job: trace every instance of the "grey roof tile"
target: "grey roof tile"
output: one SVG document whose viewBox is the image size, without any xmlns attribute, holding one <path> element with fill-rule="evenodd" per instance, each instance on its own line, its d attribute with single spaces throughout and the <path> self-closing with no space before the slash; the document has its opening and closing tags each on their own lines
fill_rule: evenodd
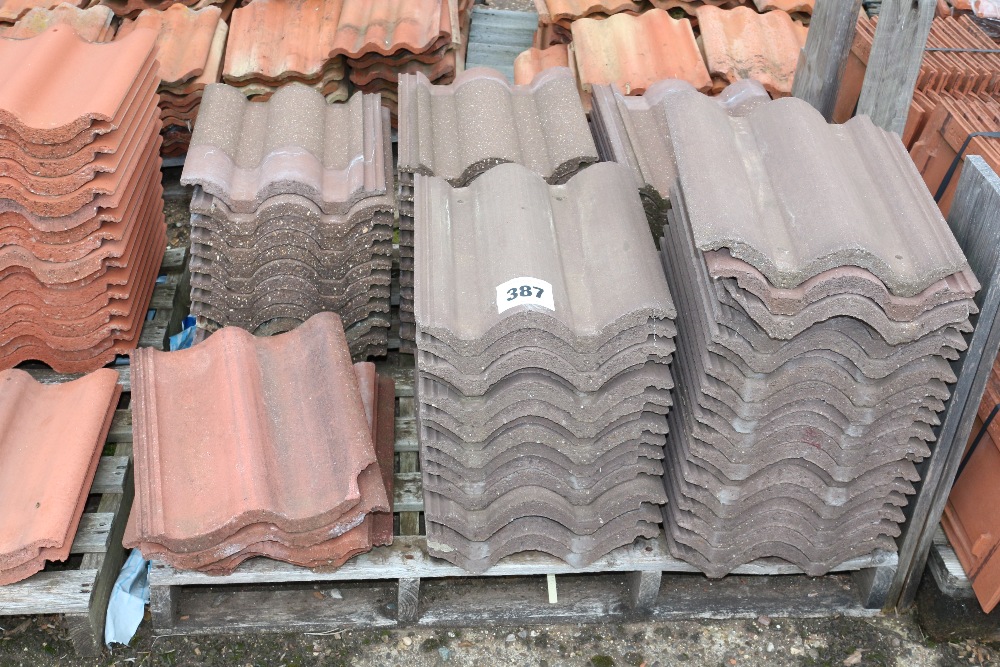
<svg viewBox="0 0 1000 667">
<path fill-rule="evenodd" d="M 466 185 L 492 166 L 508 162 L 522 164 L 551 182 L 561 182 L 598 158 L 572 73 L 567 68 L 547 70 L 530 85 L 512 86 L 500 73 L 487 69 L 470 69 L 460 74 L 452 84 L 435 86 L 421 74 L 402 76 L 400 82 L 399 169 L 401 173 L 419 173 L 437 176 L 456 186 Z"/>
</svg>

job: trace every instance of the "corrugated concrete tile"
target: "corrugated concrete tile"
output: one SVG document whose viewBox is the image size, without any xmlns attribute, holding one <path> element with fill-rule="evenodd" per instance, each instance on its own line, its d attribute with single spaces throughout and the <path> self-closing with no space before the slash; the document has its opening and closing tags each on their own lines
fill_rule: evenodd
<svg viewBox="0 0 1000 667">
<path fill-rule="evenodd" d="M 164 85 L 174 85 L 199 76 L 205 69 L 221 17 L 221 8 L 211 5 L 200 10 L 193 10 L 182 4 L 174 4 L 164 11 L 149 9 L 142 11 L 134 21 L 126 21 L 119 30 L 119 39 L 137 29 L 147 29 L 155 31 L 158 35 L 156 56 L 159 64 L 159 75 Z"/>
<path fill-rule="evenodd" d="M 57 25 L 35 38 L 23 40 L 0 39 L 0 69 L 10 73 L 0 84 L 0 122 L 23 141 L 39 143 L 59 143 L 67 141 L 97 123 L 96 133 L 110 131 L 129 90 L 155 58 L 155 32 L 138 30 L 130 37 L 107 44 L 92 44 L 78 37 L 69 26 Z M 53 69 L 51 62 L 60 62 L 61 66 Z M 5 133 L 0 133 L 0 138 L 8 138 Z"/>
<path fill-rule="evenodd" d="M 708 69 L 715 83 L 715 92 L 720 92 L 729 84 L 744 79 L 752 79 L 761 83 L 774 98 L 791 95 L 793 78 L 800 52 L 805 43 L 807 30 L 803 25 L 793 21 L 786 12 L 777 11 L 760 14 L 747 7 L 725 10 L 707 5 L 698 9 L 697 14 L 701 43 Z"/>
<path fill-rule="evenodd" d="M 454 185 L 464 185 L 495 165 L 508 162 L 522 164 L 552 182 L 560 182 L 578 171 L 582 166 L 597 160 L 597 154 L 571 74 L 565 69 L 551 70 L 528 86 L 512 86 L 492 70 L 474 69 L 462 73 L 451 86 L 434 86 L 422 75 L 404 76 L 401 81 L 400 131 L 398 167 L 401 173 L 431 174 L 446 179 Z"/>
<path fill-rule="evenodd" d="M 573 43 L 572 47 L 580 84 L 587 93 L 596 84 L 616 84 L 628 94 L 641 94 L 656 81 L 663 79 L 681 79 L 706 92 L 712 88 L 711 79 L 688 19 L 674 19 L 664 10 L 654 9 L 637 16 L 619 14 L 603 20 L 581 19 L 572 23 Z"/>
<path fill-rule="evenodd" d="M 519 85 L 530 84 L 538 74 L 547 69 L 557 67 L 569 67 L 569 54 L 567 46 L 563 44 L 558 44 L 542 49 L 532 48 L 518 55 L 514 63 L 514 84 Z"/>
<path fill-rule="evenodd" d="M 23 579 L 42 569 L 46 560 L 61 561 L 67 559 L 80 520 L 121 389 L 116 371 L 103 369 L 75 381 L 54 385 L 40 385 L 22 370 L 0 371 L 0 414 L 4 423 L 0 440 L 0 505 L 6 517 L 0 530 L 0 586 Z"/>
<path fill-rule="evenodd" d="M 344 212 L 361 199 L 393 190 L 391 183 L 387 183 L 379 105 L 376 97 L 357 95 L 347 104 L 328 105 L 322 96 L 306 86 L 290 85 L 282 88 L 266 104 L 248 102 L 239 90 L 219 84 L 206 89 L 182 178 L 184 185 L 199 185 L 238 212 L 251 212 L 268 197 L 286 193 L 300 194 L 313 200 L 327 213 Z"/>
<path fill-rule="evenodd" d="M 35 7 L 19 18 L 15 24 L 10 26 L 0 25 L 0 37 L 16 39 L 24 39 L 33 37 L 56 25 L 68 25 L 84 40 L 92 42 L 104 42 L 111 41 L 116 33 L 112 24 L 113 12 L 106 7 L 98 5 L 87 9 L 81 9 L 75 5 L 64 2 L 50 9 L 43 7 Z"/>
<path fill-rule="evenodd" d="M 223 329 L 188 351 L 165 353 L 142 349 L 133 354 L 133 382 L 137 496 L 125 540 L 127 545 L 150 541 L 181 553 L 206 549 L 249 525 L 264 522 L 293 533 L 352 527 L 350 516 L 361 518 L 372 510 L 388 511 L 389 505 L 381 479 L 369 424 L 339 317 L 323 312 L 289 335 L 258 339 L 236 328 Z M 377 481 L 365 496 L 358 487 L 361 474 L 374 470 Z M 229 406 L 217 415 L 205 415 L 211 405 Z M 235 460 L 261 462 L 259 467 L 234 466 Z M 219 480 L 237 474 L 240 484 L 219 484 Z M 300 368 L 314 369 L 313 381 L 301 374 Z M 204 414 L 204 420 L 191 421 L 191 414 Z M 211 461 L 199 455 L 213 450 Z"/>
<path fill-rule="evenodd" d="M 911 297 L 943 278 L 966 269 L 965 258 L 925 188 L 915 187 L 916 170 L 896 136 L 877 129 L 866 116 L 857 118 L 842 126 L 830 125 L 810 105 L 795 99 L 783 99 L 759 106 L 744 117 L 732 117 L 709 98 L 690 92 L 672 96 L 667 119 L 681 186 L 689 200 L 697 202 L 689 211 L 697 245 L 702 250 L 729 249 L 732 255 L 753 265 L 776 287 L 790 289 L 824 271 L 846 263 L 870 270 L 897 296 Z M 727 179 L 726 197 L 719 197 L 714 177 L 723 165 L 732 170 Z M 781 201 L 781 215 L 775 214 L 774 201 Z M 814 185 L 806 190 L 801 186 L 805 178 Z M 877 165 L 878 179 L 868 174 Z M 740 137 L 753 137 L 754 145 Z"/>
</svg>

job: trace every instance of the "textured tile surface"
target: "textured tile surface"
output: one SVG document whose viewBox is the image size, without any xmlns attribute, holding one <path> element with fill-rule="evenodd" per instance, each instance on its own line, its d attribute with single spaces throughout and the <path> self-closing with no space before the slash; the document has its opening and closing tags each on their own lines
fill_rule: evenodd
<svg viewBox="0 0 1000 667">
<path fill-rule="evenodd" d="M 518 55 L 514 63 L 514 83 L 518 85 L 530 84 L 539 73 L 546 69 L 557 67 L 569 67 L 569 55 L 567 46 L 563 44 L 558 44 L 542 49 L 532 48 Z"/>
<path fill-rule="evenodd" d="M 752 79 L 761 83 L 774 98 L 791 95 L 793 79 L 800 52 L 805 43 L 807 30 L 803 25 L 792 20 L 786 12 L 776 11 L 759 14 L 746 6 L 728 10 L 707 5 L 697 9 L 698 28 L 707 66 L 715 84 L 716 91 L 721 91 L 729 84 L 744 79 Z"/>
<path fill-rule="evenodd" d="M 102 369 L 77 380 L 57 385 L 40 385 L 21 369 L 0 371 L 0 413 L 4 423 L 0 440 L 0 505 L 6 518 L 0 528 L 0 585 L 24 579 L 42 569 L 46 561 L 61 561 L 67 559 L 82 514 L 119 395 L 118 374 L 112 370 Z"/>
<path fill-rule="evenodd" d="M 84 40 L 92 42 L 104 42 L 111 41 L 116 33 L 112 21 L 114 14 L 109 8 L 100 5 L 84 9 L 64 2 L 50 9 L 41 6 L 33 8 L 19 18 L 15 24 L 8 26 L 0 25 L 0 37 L 24 39 L 40 34 L 54 25 L 68 25 Z"/>
<path fill-rule="evenodd" d="M 252 524 L 269 523 L 290 534 L 329 530 L 328 539 L 347 530 L 372 510 L 389 511 L 364 403 L 338 316 L 324 312 L 292 333 L 270 338 L 256 338 L 236 328 L 221 330 L 189 350 L 167 354 L 142 348 L 133 354 L 133 381 L 137 495 L 125 543 L 155 542 L 170 550 L 185 552 L 205 550 Z M 362 494 L 362 475 L 374 482 Z M 220 479 L 233 479 L 233 484 L 219 484 Z"/>
<path fill-rule="evenodd" d="M 171 86 L 199 76 L 204 72 L 221 16 L 221 9 L 211 5 L 200 10 L 193 10 L 182 4 L 174 4 L 164 11 L 146 9 L 133 21 L 126 21 L 119 30 L 119 39 L 137 29 L 153 30 L 157 33 L 156 56 L 159 66 L 159 75 L 164 85 Z"/>
<path fill-rule="evenodd" d="M 572 49 L 580 83 L 586 92 L 597 84 L 616 84 L 628 94 L 641 94 L 656 81 L 663 79 L 682 79 L 703 91 L 711 90 L 711 79 L 688 19 L 674 19 L 664 10 L 654 9 L 639 15 L 619 14 L 603 20 L 583 19 L 572 22 L 573 43 Z"/>
<path fill-rule="evenodd" d="M 420 75 L 404 77 L 401 82 L 400 131 L 398 167 L 401 172 L 430 174 L 444 178 L 454 185 L 463 185 L 496 164 L 511 162 L 524 165 L 551 181 L 558 182 L 577 172 L 583 166 L 598 159 L 571 73 L 565 69 L 551 70 L 528 86 L 512 86 L 492 70 L 474 69 L 465 71 L 454 83 L 447 86 L 436 86 Z"/>
</svg>

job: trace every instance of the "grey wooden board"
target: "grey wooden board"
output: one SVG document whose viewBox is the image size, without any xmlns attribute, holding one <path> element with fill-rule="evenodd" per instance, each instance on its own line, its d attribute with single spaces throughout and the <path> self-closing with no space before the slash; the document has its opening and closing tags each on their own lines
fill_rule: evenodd
<svg viewBox="0 0 1000 667">
<path fill-rule="evenodd" d="M 358 555 L 333 572 L 317 572 L 285 563 L 262 558 L 248 560 L 233 573 L 224 577 L 217 577 L 198 572 L 176 570 L 161 562 L 153 561 L 150 577 L 151 584 L 165 586 L 228 584 L 274 584 L 296 582 L 342 581 L 412 578 L 426 579 L 456 577 L 482 578 L 533 575 L 644 571 L 698 573 L 693 566 L 670 556 L 663 536 L 649 540 L 638 540 L 633 544 L 616 550 L 584 568 L 574 568 L 557 558 L 537 552 L 520 553 L 508 557 L 482 574 L 473 574 L 455 565 L 428 555 L 424 537 L 400 537 L 389 547 L 377 547 L 369 553 Z M 774 559 L 758 561 L 737 568 L 733 574 L 759 575 L 800 574 L 800 570 L 788 563 Z M 895 554 L 880 553 L 852 560 L 838 567 L 833 571 L 851 571 L 878 565 L 895 565 Z"/>
<path fill-rule="evenodd" d="M 918 467 L 921 479 L 916 497 L 904 509 L 908 520 L 901 525 L 902 534 L 897 540 L 899 547 L 899 567 L 889 593 L 888 604 L 898 608 L 908 607 L 914 599 L 926 565 L 928 555 L 975 420 L 976 414 L 1000 344 L 1000 326 L 996 322 L 1000 309 L 1000 179 L 980 156 L 968 156 L 965 162 L 947 221 L 983 287 L 975 298 L 980 311 L 972 320 L 976 327 L 967 350 L 951 365 L 959 379 L 952 391 L 942 423 L 936 430 L 937 439 L 932 455 Z"/>
<path fill-rule="evenodd" d="M 857 115 L 868 115 L 876 125 L 899 135 L 903 133 L 929 32 L 936 8 L 936 0 L 883 0 L 857 108 Z"/>
<path fill-rule="evenodd" d="M 180 167 L 184 165 L 185 161 L 186 155 L 185 156 L 165 157 L 162 160 L 162 168 L 167 168 Z"/>
<path fill-rule="evenodd" d="M 951 597 L 974 598 L 975 594 L 972 588 L 972 583 L 968 578 L 953 548 L 950 544 L 943 530 L 939 527 L 934 536 L 927 566 L 941 592 Z"/>
<path fill-rule="evenodd" d="M 538 19 L 536 13 L 487 9 L 473 6 L 471 25 L 466 57 L 466 69 L 477 67 L 489 67 L 502 73 L 512 82 L 514 59 L 522 52 L 531 48 Z"/>
<path fill-rule="evenodd" d="M 196 587 L 153 592 L 177 597 L 173 626 L 153 628 L 157 635 L 230 633 L 251 631 L 290 632 L 329 632 L 358 627 L 393 627 L 410 624 L 396 622 L 395 588 L 392 584 L 325 584 L 294 592 L 282 587 Z M 420 603 L 411 624 L 422 626 L 491 626 L 622 621 L 639 617 L 630 605 L 626 574 L 570 575 L 557 577 L 558 603 L 549 603 L 545 576 L 519 577 L 500 580 L 463 579 L 420 582 Z M 700 576 L 665 576 L 652 607 L 640 616 L 660 620 L 683 618 L 725 619 L 756 618 L 762 614 L 777 618 L 788 617 L 870 616 L 879 613 L 859 608 L 849 577 L 832 576 L 816 579 L 798 578 L 730 577 L 712 582 Z"/>
<path fill-rule="evenodd" d="M 103 512 L 92 512 L 83 514 L 71 547 L 71 554 L 104 553 L 108 551 L 110 535 L 114 514 Z"/>
<path fill-rule="evenodd" d="M 122 493 L 124 488 L 124 480 L 130 463 L 128 457 L 122 456 L 103 456 L 99 461 L 98 466 L 91 489 L 91 494 Z"/>
<path fill-rule="evenodd" d="M 841 82 L 856 30 L 857 20 L 862 0 L 849 0 L 837 2 L 819 2 L 811 17 L 806 44 L 801 51 L 794 78 L 792 95 L 808 102 L 823 114 L 831 123 Z"/>
<path fill-rule="evenodd" d="M 41 572 L 26 580 L 0 587 L 0 616 L 17 615 L 78 613 L 88 613 L 91 593 L 99 570 L 68 570 L 60 571 Z"/>
</svg>

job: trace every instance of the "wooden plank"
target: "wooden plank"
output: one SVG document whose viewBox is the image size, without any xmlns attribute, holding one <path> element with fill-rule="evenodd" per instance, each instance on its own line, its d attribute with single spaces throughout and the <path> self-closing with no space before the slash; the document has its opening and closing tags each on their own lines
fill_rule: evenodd
<svg viewBox="0 0 1000 667">
<path fill-rule="evenodd" d="M 396 433 L 395 452 L 419 452 L 419 445 L 416 429 L 416 420 L 413 416 L 405 417 L 397 416 L 395 422 Z"/>
<path fill-rule="evenodd" d="M 21 615 L 76 613 L 87 613 L 94 582 L 98 572 L 94 570 L 65 570 L 63 571 L 41 572 L 25 580 L 0 587 L 0 616 Z"/>
<path fill-rule="evenodd" d="M 115 412 L 110 430 L 109 428 L 108 442 L 132 442 L 132 418 L 131 411 L 127 409 L 120 409 Z"/>
<path fill-rule="evenodd" d="M 24 368 L 35 380 L 43 384 L 59 384 L 82 377 L 84 374 L 66 374 L 58 373 L 49 368 Z M 130 392 L 130 369 L 128 365 L 118 365 L 110 367 L 119 373 L 119 383 L 123 388 L 123 392 Z"/>
<path fill-rule="evenodd" d="M 806 44 L 801 51 L 793 83 L 792 95 L 808 102 L 821 113 L 829 122 L 833 122 L 833 115 L 846 64 L 853 42 L 862 0 L 818 0 L 811 17 Z"/>
<path fill-rule="evenodd" d="M 104 554 L 108 549 L 111 529 L 114 517 L 114 513 L 104 512 L 91 512 L 82 515 L 77 532 L 71 547 L 71 554 Z"/>
<path fill-rule="evenodd" d="M 858 115 L 868 115 L 876 125 L 899 135 L 903 133 L 931 25 L 936 9 L 936 0 L 883 0 L 874 39 L 857 108 Z"/>
<path fill-rule="evenodd" d="M 424 508 L 421 473 L 417 472 L 397 473 L 394 480 L 394 503 L 393 508 L 394 512 L 407 513 L 417 513 L 422 512 Z M 403 533 L 407 534 L 417 534 L 415 533 Z"/>
<path fill-rule="evenodd" d="M 122 493 L 124 489 L 125 478 L 130 466 L 130 459 L 125 456 L 105 456 L 100 458 L 90 494 Z"/>
<path fill-rule="evenodd" d="M 652 540 L 638 540 L 633 544 L 617 549 L 586 567 L 576 568 L 568 565 L 560 559 L 536 552 L 526 552 L 509 556 L 483 574 L 475 574 L 427 554 L 425 537 L 415 536 L 398 536 L 391 546 L 378 548 L 353 558 L 335 571 L 319 572 L 264 558 L 253 559 L 244 563 L 233 573 L 225 577 L 215 577 L 198 572 L 176 570 L 158 560 L 152 563 L 151 583 L 163 586 L 251 584 L 268 584 L 329 581 L 356 581 L 384 579 L 467 577 L 477 578 L 506 577 L 554 574 L 563 575 L 608 572 L 654 571 L 661 572 L 698 573 L 696 567 L 670 556 L 663 536 Z M 788 563 L 774 559 L 758 561 L 735 569 L 735 574 L 753 575 L 800 574 L 800 570 Z M 895 564 L 895 555 L 880 552 L 844 563 L 833 571 L 851 571 L 867 567 Z"/>
<path fill-rule="evenodd" d="M 398 580 L 397 607 L 397 620 L 401 622 L 410 622 L 418 619 L 419 605 L 419 598 L 420 578 L 409 578 Z"/>
<path fill-rule="evenodd" d="M 933 540 L 932 547 L 928 560 L 928 569 L 931 573 L 940 591 L 945 595 L 950 597 L 969 598 L 975 597 L 971 582 L 968 578 L 961 563 L 943 531 L 940 527 L 936 530 Z"/>
<path fill-rule="evenodd" d="M 941 426 L 936 429 L 937 438 L 932 455 L 917 468 L 921 479 L 916 497 L 904 509 L 908 519 L 901 525 L 902 534 L 897 540 L 899 547 L 899 567 L 889 593 L 888 606 L 903 609 L 913 602 L 926 565 L 929 552 L 963 455 L 988 378 L 1000 347 L 1000 327 L 995 323 L 1000 310 L 1000 179 L 980 156 L 968 156 L 965 161 L 954 200 L 947 221 L 983 288 L 974 298 L 981 312 L 971 318 L 975 328 L 968 347 L 951 366 L 959 379 L 952 391 Z"/>
</svg>

